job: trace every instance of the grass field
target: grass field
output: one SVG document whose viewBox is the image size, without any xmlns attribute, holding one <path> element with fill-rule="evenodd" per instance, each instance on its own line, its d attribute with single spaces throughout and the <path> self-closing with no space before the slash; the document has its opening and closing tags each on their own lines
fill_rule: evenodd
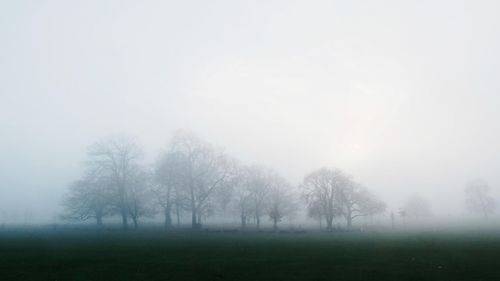
<svg viewBox="0 0 500 281">
<path fill-rule="evenodd" d="M 477 235 L 439 234 L 377 234 L 349 233 L 326 234 L 322 233 L 310 234 L 218 233 L 166 233 L 158 231 L 129 232 L 81 231 L 61 230 L 57 231 L 5 231 L 0 233 L 0 280 L 399 280 L 500 280 L 500 234 Z"/>
</svg>

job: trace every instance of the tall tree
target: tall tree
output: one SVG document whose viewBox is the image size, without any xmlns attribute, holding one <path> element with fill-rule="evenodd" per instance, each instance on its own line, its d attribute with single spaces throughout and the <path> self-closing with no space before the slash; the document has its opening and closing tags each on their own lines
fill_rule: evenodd
<svg viewBox="0 0 500 281">
<path fill-rule="evenodd" d="M 238 213 L 240 220 L 240 226 L 243 231 L 246 227 L 248 218 L 250 211 L 250 187 L 249 182 L 248 167 L 238 167 L 234 178 L 232 194 L 232 208 Z"/>
<path fill-rule="evenodd" d="M 145 171 L 139 167 L 137 167 L 131 172 L 129 185 L 127 187 L 127 193 L 126 202 L 129 215 L 133 222 L 135 230 L 137 229 L 139 220 L 142 217 L 151 217 L 155 215 L 156 211 L 155 205 L 153 202 L 154 194 L 152 190 L 151 176 Z"/>
<path fill-rule="evenodd" d="M 109 180 L 106 176 L 101 173 L 100 169 L 92 169 L 88 168 L 83 178 L 71 184 L 68 191 L 63 200 L 63 205 L 66 211 L 62 218 L 81 220 L 95 219 L 97 226 L 102 226 L 103 221 L 102 220 L 104 216 L 111 214 L 112 210 L 110 203 L 112 198 L 112 191 Z"/>
<path fill-rule="evenodd" d="M 210 211 L 213 204 L 210 199 L 221 189 L 225 187 L 225 182 L 229 180 L 232 175 L 233 169 L 233 163 L 221 150 L 214 147 L 191 133 L 179 130 L 172 140 L 170 145 L 171 151 L 179 155 L 177 160 L 182 170 L 182 190 L 187 199 L 191 215 L 192 228 L 201 228 L 201 218 L 204 212 Z"/>
<path fill-rule="evenodd" d="M 465 190 L 466 196 L 466 204 L 468 208 L 471 212 L 483 214 L 483 218 L 487 220 L 490 215 L 494 213 L 496 205 L 494 198 L 490 194 L 490 188 L 487 182 L 480 179 L 476 179 L 468 182 Z"/>
<path fill-rule="evenodd" d="M 324 218 L 326 222 L 327 231 L 332 231 L 333 227 L 333 219 L 342 214 L 342 207 L 340 199 L 341 191 L 350 181 L 349 177 L 340 170 L 334 169 L 321 168 L 321 169 L 312 172 L 305 177 L 302 186 L 304 197 L 308 205 L 309 210 Z"/>
<path fill-rule="evenodd" d="M 261 223 L 261 218 L 265 215 L 267 210 L 270 203 L 270 194 L 275 172 L 267 168 L 259 166 L 254 165 L 247 168 L 246 172 L 249 196 L 249 212 L 254 216 L 256 223 L 257 229 L 260 229 Z"/>
<path fill-rule="evenodd" d="M 273 224 L 273 229 L 276 231 L 278 228 L 278 223 L 285 217 L 289 217 L 293 215 L 297 210 L 297 203 L 294 197 L 292 190 L 292 186 L 283 178 L 277 174 L 272 175 L 272 180 L 269 192 L 269 199 L 268 214 Z"/>
<path fill-rule="evenodd" d="M 116 194 L 115 205 L 122 218 L 122 228 L 128 229 L 128 219 L 129 211 L 127 203 L 127 191 L 133 180 L 134 171 L 139 164 L 139 160 L 142 154 L 137 144 L 129 137 L 119 136 L 95 143 L 89 148 L 89 155 L 90 159 L 88 163 L 100 169 L 109 177 L 110 183 Z"/>
<path fill-rule="evenodd" d="M 321 206 L 318 201 L 313 201 L 307 205 L 307 215 L 308 217 L 318 221 L 319 225 L 320 230 L 321 229 L 323 228 L 323 224 L 322 224 L 324 216 L 324 212 L 322 210 Z"/>
<path fill-rule="evenodd" d="M 372 215 L 385 211 L 386 207 L 385 203 L 379 200 L 364 187 L 361 185 L 349 179 L 341 189 L 340 196 L 340 200 L 342 207 L 342 213 L 346 220 L 347 228 L 352 228 L 352 223 L 355 218 Z"/>
<path fill-rule="evenodd" d="M 162 208 L 164 216 L 164 225 L 167 229 L 172 227 L 172 210 L 175 208 L 177 216 L 179 216 L 179 211 L 182 198 L 181 199 L 179 190 L 186 184 L 183 180 L 185 177 L 183 166 L 183 155 L 179 153 L 169 151 L 164 153 L 156 164 L 154 177 L 155 181 L 155 185 L 152 191 L 155 193 L 157 202 Z"/>
</svg>

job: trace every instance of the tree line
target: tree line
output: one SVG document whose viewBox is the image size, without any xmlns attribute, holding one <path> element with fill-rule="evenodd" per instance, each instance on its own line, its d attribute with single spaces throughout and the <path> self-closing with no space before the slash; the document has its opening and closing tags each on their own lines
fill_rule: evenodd
<svg viewBox="0 0 500 281">
<path fill-rule="evenodd" d="M 363 186 L 341 170 L 322 168 L 307 175 L 299 186 L 294 186 L 282 176 L 272 169 L 257 165 L 244 165 L 228 155 L 221 149 L 209 143 L 190 132 L 178 131 L 172 138 L 167 148 L 152 165 L 142 165 L 143 153 L 138 145 L 133 139 L 125 137 L 116 137 L 97 142 L 89 147 L 83 175 L 71 184 L 63 199 L 64 211 L 63 217 L 67 219 L 85 220 L 94 219 L 98 226 L 102 226 L 104 217 L 119 216 L 123 230 L 129 228 L 131 223 L 136 229 L 142 217 L 163 216 L 165 229 L 181 224 L 181 215 L 188 213 L 191 218 L 191 228 L 200 229 L 205 219 L 218 213 L 239 217 L 241 229 L 245 229 L 251 220 L 258 230 L 264 219 L 270 219 L 275 230 L 284 218 L 292 216 L 304 208 L 310 218 L 326 223 L 326 228 L 332 231 L 334 218 L 345 218 L 346 227 L 352 227 L 352 221 L 358 217 L 376 214 L 384 211 L 386 206 Z"/>
</svg>

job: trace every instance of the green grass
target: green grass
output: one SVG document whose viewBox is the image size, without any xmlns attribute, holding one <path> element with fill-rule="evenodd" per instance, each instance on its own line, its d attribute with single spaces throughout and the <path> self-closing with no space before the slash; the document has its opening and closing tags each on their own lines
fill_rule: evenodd
<svg viewBox="0 0 500 281">
<path fill-rule="evenodd" d="M 451 234 L 401 234 L 397 235 L 381 234 L 370 235 L 357 233 L 323 234 L 300 234 L 188 233 L 165 233 L 157 231 L 131 232 L 61 231 L 18 231 L 0 233 L 0 280 L 399 280 L 500 280 L 500 237 L 492 234 L 480 236 Z"/>
</svg>

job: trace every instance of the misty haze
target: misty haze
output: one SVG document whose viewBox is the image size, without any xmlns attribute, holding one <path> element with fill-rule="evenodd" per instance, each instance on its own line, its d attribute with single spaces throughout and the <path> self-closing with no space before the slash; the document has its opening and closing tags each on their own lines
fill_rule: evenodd
<svg viewBox="0 0 500 281">
<path fill-rule="evenodd" d="M 500 280 L 500 53 L 500 2 L 487 0 L 471 1 L 314 1 L 193 1 L 0 0 L 0 280 Z"/>
</svg>

